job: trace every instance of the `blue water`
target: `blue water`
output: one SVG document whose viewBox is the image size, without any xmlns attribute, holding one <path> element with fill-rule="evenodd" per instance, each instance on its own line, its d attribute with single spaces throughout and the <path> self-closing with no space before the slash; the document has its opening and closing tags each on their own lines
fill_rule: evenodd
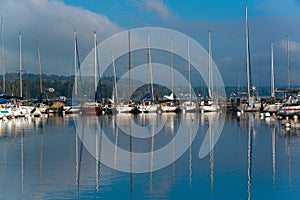
<svg viewBox="0 0 300 200">
<path fill-rule="evenodd" d="M 245 114 L 238 118 L 232 113 L 221 113 L 225 118 L 225 123 L 218 141 L 210 153 L 203 158 L 199 158 L 199 151 L 205 135 L 216 119 L 206 114 L 182 114 L 171 115 L 164 118 L 159 115 L 154 117 L 158 128 L 163 119 L 167 119 L 160 132 L 156 135 L 153 143 L 155 148 L 163 148 L 163 145 L 172 142 L 172 138 L 180 125 L 188 124 L 190 120 L 199 125 L 196 136 L 191 145 L 178 160 L 159 170 L 142 173 L 131 173 L 119 171 L 106 166 L 96 160 L 83 144 L 77 134 L 73 116 L 52 116 L 29 120 L 25 119 L 15 119 L 5 123 L 1 121 L 0 140 L 0 199 L 160 199 L 300 199 L 300 132 L 296 130 L 284 130 L 277 119 L 271 118 L 271 120 L 260 119 L 258 114 Z M 91 126 L 91 121 L 98 121 L 108 134 L 111 141 L 115 142 L 115 131 L 120 124 L 115 123 L 117 116 L 104 116 L 96 117 L 90 116 L 86 121 L 86 126 Z M 151 125 L 152 116 L 129 116 L 124 119 L 131 118 L 140 127 Z M 151 139 L 146 142 L 140 141 L 139 146 L 136 140 L 134 151 L 145 151 L 151 147 Z M 118 145 L 124 149 L 128 149 L 127 138 L 119 128 Z M 124 120 L 123 128 L 128 126 Z M 188 130 L 185 135 L 189 137 Z"/>
</svg>

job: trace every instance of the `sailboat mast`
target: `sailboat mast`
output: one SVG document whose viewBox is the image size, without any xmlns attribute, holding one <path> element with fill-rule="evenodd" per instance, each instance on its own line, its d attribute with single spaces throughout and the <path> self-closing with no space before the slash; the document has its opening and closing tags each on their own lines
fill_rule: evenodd
<svg viewBox="0 0 300 200">
<path fill-rule="evenodd" d="M 273 49 L 273 43 L 271 43 L 271 97 L 274 98 L 275 96 L 275 90 L 274 81 L 275 83 L 274 78 L 274 64 Z"/>
<path fill-rule="evenodd" d="M 130 34 L 130 30 L 128 30 L 128 57 L 129 55 L 128 60 L 128 71 L 129 81 L 128 79 L 129 83 L 129 92 L 128 96 L 130 100 L 131 92 L 131 47 Z"/>
<path fill-rule="evenodd" d="M 289 44 L 289 37 L 287 33 L 287 55 L 288 69 L 288 88 L 290 91 L 291 87 L 291 79 L 290 64 L 290 59 Z"/>
<path fill-rule="evenodd" d="M 97 90 L 97 76 L 96 78 L 97 70 L 97 43 L 96 34 L 96 30 L 94 33 L 94 85 L 95 97 L 95 101 L 97 97 L 96 98 Z"/>
<path fill-rule="evenodd" d="M 147 32 L 148 48 L 148 65 L 150 80 L 151 94 L 153 102 L 154 101 L 154 97 L 153 84 L 152 65 L 151 59 L 150 44 L 150 38 L 149 31 Z"/>
<path fill-rule="evenodd" d="M 38 42 L 38 47 L 37 45 L 38 51 L 38 62 L 39 72 L 40 86 L 40 93 L 43 93 L 42 88 L 42 75 L 41 64 L 40 49 L 40 42 Z"/>
<path fill-rule="evenodd" d="M 249 49 L 249 36 L 248 19 L 248 15 L 247 6 L 245 7 L 246 19 L 246 25 L 245 29 L 246 33 L 246 65 L 247 81 L 247 95 L 249 98 L 250 94 L 250 66 Z"/>
<path fill-rule="evenodd" d="M 3 77 L 3 84 L 2 89 L 3 95 L 6 91 L 5 90 L 6 86 L 5 85 L 6 83 L 5 84 L 6 79 L 5 81 L 6 67 L 6 63 L 5 52 L 4 37 L 4 33 L 3 18 L 1 18 L 1 28 L 2 44 L 2 61 Z"/>
<path fill-rule="evenodd" d="M 114 59 L 114 55 L 112 52 L 112 61 L 113 69 L 113 73 L 114 79 L 113 77 L 114 84 L 115 98 L 116 96 L 115 102 L 116 100 L 116 104 L 118 104 L 118 96 L 117 87 L 116 76 L 116 72 Z"/>
<path fill-rule="evenodd" d="M 208 98 L 211 98 L 212 97 L 211 90 L 211 74 L 212 58 L 211 42 L 211 33 L 209 30 L 208 35 Z"/>
<path fill-rule="evenodd" d="M 174 59 L 173 61 L 174 53 L 174 46 L 173 37 L 171 40 L 171 66 L 172 70 L 171 79 L 171 89 L 172 91 L 170 92 L 174 93 Z"/>
<path fill-rule="evenodd" d="M 77 81 L 78 83 L 77 78 L 77 32 L 78 31 L 74 30 L 74 94 L 76 98 L 78 92 Z"/>
<path fill-rule="evenodd" d="M 187 40 L 188 44 L 188 74 L 189 88 L 189 94 L 190 100 L 190 102 L 192 97 L 191 96 L 191 79 L 190 70 L 191 72 L 190 65 L 190 40 L 188 36 L 188 42 Z"/>
<path fill-rule="evenodd" d="M 19 64 L 20 70 L 19 68 L 20 72 L 20 78 L 19 76 L 20 80 L 20 97 L 23 97 L 22 90 L 22 42 L 21 33 L 19 33 L 19 52 L 20 50 L 19 55 L 20 53 L 19 62 L 20 62 Z"/>
</svg>

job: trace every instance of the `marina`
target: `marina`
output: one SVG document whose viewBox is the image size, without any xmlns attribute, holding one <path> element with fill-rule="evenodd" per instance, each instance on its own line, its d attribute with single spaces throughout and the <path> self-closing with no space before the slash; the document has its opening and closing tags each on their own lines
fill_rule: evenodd
<svg viewBox="0 0 300 200">
<path fill-rule="evenodd" d="M 299 5 L 290 0 L 284 4 L 264 1 L 246 4 L 239 2 L 232 3 L 216 2 L 173 2 L 162 0 L 99 2 L 62 0 L 54 1 L 10 0 L 1 4 L 1 45 L 0 104 L 0 200 L 15 199 L 215 199 L 298 199 L 300 195 L 300 105 L 299 58 L 300 49 L 299 34 Z"/>
</svg>

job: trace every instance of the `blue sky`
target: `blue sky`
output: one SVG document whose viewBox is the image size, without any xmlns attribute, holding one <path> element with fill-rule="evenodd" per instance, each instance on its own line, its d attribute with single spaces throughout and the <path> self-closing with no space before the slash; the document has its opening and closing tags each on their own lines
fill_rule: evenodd
<svg viewBox="0 0 300 200">
<path fill-rule="evenodd" d="M 37 41 L 41 42 L 42 65 L 44 73 L 53 73 L 66 75 L 72 74 L 73 30 L 77 29 L 82 60 L 92 48 L 92 37 L 93 31 L 97 31 L 98 40 L 102 41 L 112 35 L 129 28 L 135 28 L 147 26 L 156 26 L 174 29 L 190 36 L 207 49 L 207 31 L 212 30 L 213 57 L 220 70 L 226 85 L 237 85 L 238 79 L 243 80 L 245 76 L 245 32 L 245 5 L 248 4 L 248 11 L 250 31 L 250 44 L 252 60 L 252 75 L 256 85 L 269 85 L 270 57 L 270 43 L 274 42 L 275 71 L 276 85 L 287 85 L 286 35 L 289 34 L 290 44 L 292 83 L 300 85 L 300 67 L 300 0 L 254 0 L 250 1 L 236 0 L 210 0 L 189 1 L 183 0 L 174 1 L 168 0 L 118 0 L 112 1 L 94 0 L 0 0 L 0 12 L 4 20 L 5 43 L 8 71 L 16 71 L 18 67 L 18 32 L 22 33 L 24 61 L 24 71 L 36 73 L 37 60 L 36 45 Z"/>
</svg>

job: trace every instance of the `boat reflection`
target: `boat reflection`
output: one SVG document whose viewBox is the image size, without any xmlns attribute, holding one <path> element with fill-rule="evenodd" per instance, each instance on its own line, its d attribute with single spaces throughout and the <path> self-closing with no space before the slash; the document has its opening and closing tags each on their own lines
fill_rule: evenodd
<svg viewBox="0 0 300 200">
<path fill-rule="evenodd" d="M 273 183 L 275 182 L 276 178 L 276 127 L 274 126 L 272 126 L 272 170 L 273 174 L 272 179 L 273 177 Z"/>
<path fill-rule="evenodd" d="M 222 113 L 218 112 L 211 112 L 207 113 L 202 113 L 200 119 L 200 124 L 203 126 L 207 126 L 208 145 L 210 146 L 206 147 L 209 149 L 209 168 L 210 174 L 209 172 L 210 182 L 210 195 L 213 196 L 214 188 L 214 158 L 215 156 L 214 147 L 216 143 L 216 141 L 219 137 L 220 136 L 217 131 L 220 125 L 219 123 L 218 123 Z"/>
<path fill-rule="evenodd" d="M 217 134 L 222 113 L 174 113 L 148 114 L 144 113 L 136 115 L 126 114 L 105 115 L 98 117 L 74 116 L 55 117 L 28 120 L 15 118 L 14 123 L 7 122 L 1 124 L 2 131 L 0 138 L 0 199 L 55 199 L 62 198 L 77 199 L 109 197 L 118 198 L 146 198 L 150 199 L 169 198 L 182 198 L 181 193 L 175 191 L 179 186 L 183 193 L 190 192 L 196 195 L 203 192 L 206 198 L 219 199 L 225 183 L 229 185 L 229 189 L 238 183 L 242 189 L 238 192 L 240 196 L 249 199 L 254 199 L 257 191 L 257 180 L 261 178 L 268 181 L 265 187 L 269 189 L 283 187 L 290 189 L 296 186 L 297 166 L 299 159 L 297 148 L 299 147 L 299 134 L 295 129 L 285 130 L 272 121 L 261 120 L 257 114 L 249 113 L 244 114 L 239 117 L 239 126 L 233 121 L 237 117 L 227 114 L 226 119 L 230 121 L 224 129 L 224 140 L 216 144 L 216 140 L 221 136 Z M 160 170 L 157 170 L 162 161 L 156 151 L 166 146 L 170 149 L 165 159 L 170 159 L 170 164 Z M 201 145 L 208 149 L 208 154 L 203 159 L 199 159 Z M 177 156 L 183 143 L 189 145 L 185 150 L 184 154 Z M 181 130 L 185 140 L 179 142 L 175 139 Z M 75 134 L 72 120 L 78 118 L 76 132 Z M 145 159 L 139 159 L 137 153 L 146 153 Z M 239 152 L 233 159 L 226 155 L 235 155 L 235 146 Z M 16 190 L 16 194 L 12 197 L 12 190 Z M 201 184 L 205 189 L 196 187 Z M 232 126 L 239 130 L 233 131 Z M 263 172 L 264 176 L 258 176 Z M 262 156 L 267 159 L 262 160 Z"/>
<path fill-rule="evenodd" d="M 252 135 L 255 134 L 254 123 L 254 119 L 253 115 L 250 114 L 248 117 L 249 117 L 248 122 L 248 137 L 247 146 L 248 144 L 247 153 L 247 174 L 248 180 L 247 182 L 248 184 L 247 188 L 248 198 L 246 199 L 250 200 L 251 198 L 251 185 L 252 167 Z"/>
</svg>

